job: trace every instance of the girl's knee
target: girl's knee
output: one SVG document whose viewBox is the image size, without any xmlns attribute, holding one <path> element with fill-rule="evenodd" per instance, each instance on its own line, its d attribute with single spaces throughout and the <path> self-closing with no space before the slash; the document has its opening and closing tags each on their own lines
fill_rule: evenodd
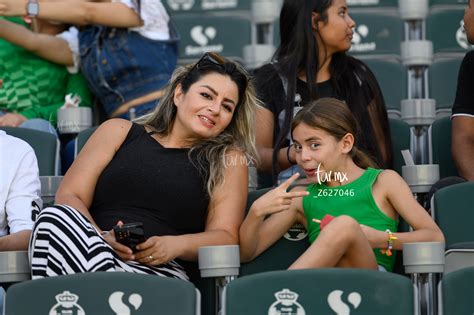
<svg viewBox="0 0 474 315">
<path fill-rule="evenodd" d="M 333 234 L 332 238 L 333 237 L 344 239 L 351 238 L 360 231 L 360 225 L 356 220 L 351 217 L 346 215 L 342 215 L 335 218 L 327 225 L 321 233 L 329 234 L 329 233 Z"/>
</svg>

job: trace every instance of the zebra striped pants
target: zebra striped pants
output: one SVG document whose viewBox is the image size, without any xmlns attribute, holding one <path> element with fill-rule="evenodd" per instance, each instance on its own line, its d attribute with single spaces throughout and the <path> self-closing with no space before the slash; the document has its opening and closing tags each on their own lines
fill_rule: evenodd
<svg viewBox="0 0 474 315">
<path fill-rule="evenodd" d="M 163 265 L 155 266 L 144 265 L 134 261 L 123 262 L 113 249 L 102 237 L 88 219 L 75 209 L 65 205 L 57 205 L 41 210 L 33 229 L 29 247 L 29 254 L 32 272 L 32 279 L 85 272 L 106 271 L 131 272 L 177 278 L 185 280 L 189 280 L 184 269 L 177 263 L 173 261 Z"/>
</svg>

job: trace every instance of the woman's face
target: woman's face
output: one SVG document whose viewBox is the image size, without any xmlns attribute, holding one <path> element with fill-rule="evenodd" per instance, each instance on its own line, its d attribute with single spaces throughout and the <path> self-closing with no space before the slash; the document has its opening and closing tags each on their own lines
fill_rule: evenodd
<svg viewBox="0 0 474 315">
<path fill-rule="evenodd" d="M 177 109 L 177 113 L 173 128 L 180 135 L 183 140 L 202 139 L 206 139 L 213 138 L 220 134 L 230 123 L 239 101 L 238 97 L 239 93 L 237 84 L 228 76 L 217 73 L 210 73 L 201 77 L 198 81 L 191 85 L 185 94 L 179 84 L 176 89 L 174 97 L 174 102 Z"/>
<path fill-rule="evenodd" d="M 313 22 L 313 26 L 320 50 L 320 54 L 326 54 L 329 56 L 335 53 L 349 50 L 351 46 L 351 42 L 353 34 L 353 28 L 355 27 L 355 23 L 349 15 L 346 0 L 333 0 L 332 5 L 326 10 L 327 19 L 325 22 L 320 20 L 319 14 L 313 13 Z"/>
</svg>

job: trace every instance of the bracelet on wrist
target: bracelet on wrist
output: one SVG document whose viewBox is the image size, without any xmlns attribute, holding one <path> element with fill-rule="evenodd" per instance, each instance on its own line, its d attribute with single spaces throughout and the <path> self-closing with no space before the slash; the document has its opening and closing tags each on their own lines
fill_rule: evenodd
<svg viewBox="0 0 474 315">
<path fill-rule="evenodd" d="M 387 242 L 387 248 L 385 249 L 380 249 L 380 252 L 385 255 L 390 257 L 391 255 L 392 257 L 393 241 L 397 239 L 399 239 L 398 238 L 394 236 L 392 232 L 388 229 L 384 232 L 386 232 L 388 237 Z"/>
<path fill-rule="evenodd" d="M 289 145 L 287 148 L 286 153 L 288 162 L 292 165 L 296 164 L 296 162 L 291 160 L 290 155 L 290 150 L 292 146 L 293 145 Z"/>
</svg>

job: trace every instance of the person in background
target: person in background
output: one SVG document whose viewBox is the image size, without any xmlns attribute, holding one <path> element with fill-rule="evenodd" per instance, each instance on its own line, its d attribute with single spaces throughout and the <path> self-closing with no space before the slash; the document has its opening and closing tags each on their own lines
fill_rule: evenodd
<svg viewBox="0 0 474 315">
<path fill-rule="evenodd" d="M 290 143 L 289 132 L 293 116 L 310 101 L 323 97 L 331 97 L 344 100 L 362 127 L 358 138 L 358 147 L 375 161 L 381 167 L 390 167 L 392 162 L 392 150 L 388 118 L 382 94 L 374 75 L 364 63 L 346 54 L 350 47 L 355 23 L 350 16 L 346 0 L 285 0 L 280 15 L 280 44 L 271 63 L 263 66 L 256 71 L 256 85 L 259 98 L 264 102 L 264 108 L 257 110 L 257 146 L 260 157 L 258 168 L 261 175 L 273 174 L 274 180 L 277 173 L 295 165 L 295 153 Z M 281 178 L 287 178 L 295 169 L 291 169 Z"/>
</svg>

